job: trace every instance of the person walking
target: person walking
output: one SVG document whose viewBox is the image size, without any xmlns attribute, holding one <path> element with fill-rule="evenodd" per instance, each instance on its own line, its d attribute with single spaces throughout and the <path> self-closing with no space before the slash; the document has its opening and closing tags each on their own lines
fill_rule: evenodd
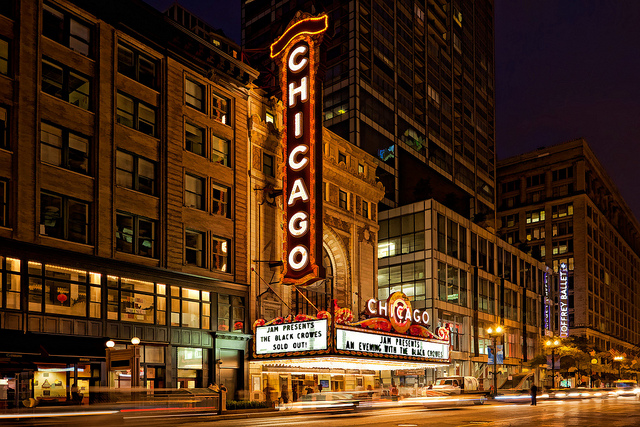
<svg viewBox="0 0 640 427">
<path fill-rule="evenodd" d="M 530 390 L 531 392 L 531 405 L 533 406 L 537 406 L 537 392 L 538 388 L 537 387 L 534 382 L 534 385 L 533 383 Z"/>
</svg>

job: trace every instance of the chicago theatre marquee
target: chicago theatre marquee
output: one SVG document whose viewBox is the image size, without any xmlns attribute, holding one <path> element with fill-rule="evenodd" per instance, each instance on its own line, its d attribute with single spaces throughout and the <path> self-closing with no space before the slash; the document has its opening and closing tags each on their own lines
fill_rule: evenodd
<svg viewBox="0 0 640 427">
<path fill-rule="evenodd" d="M 377 205 L 384 195 L 384 188 L 375 179 L 376 162 L 373 157 L 322 126 L 323 65 L 321 51 L 322 38 L 328 26 L 328 17 L 299 14 L 271 46 L 271 55 L 279 69 L 280 97 L 265 98 L 257 89 L 250 93 L 249 129 L 251 140 L 251 182 L 252 194 L 250 210 L 252 275 L 250 312 L 253 325 L 253 351 L 245 375 L 252 398 L 264 398 L 265 389 L 274 398 L 285 391 L 292 396 L 309 387 L 317 391 L 319 386 L 333 390 L 363 389 L 389 383 L 391 371 L 410 370 L 424 373 L 425 368 L 447 365 L 450 361 L 448 330 L 430 331 L 428 313 L 411 309 L 411 300 L 398 292 L 385 301 L 377 301 Z M 325 88 L 325 96 L 331 92 L 332 88 Z"/>
</svg>

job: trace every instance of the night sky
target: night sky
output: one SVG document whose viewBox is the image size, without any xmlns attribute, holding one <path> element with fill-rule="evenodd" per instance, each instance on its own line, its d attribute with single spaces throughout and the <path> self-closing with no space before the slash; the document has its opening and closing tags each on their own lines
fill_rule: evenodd
<svg viewBox="0 0 640 427">
<path fill-rule="evenodd" d="M 636 216 L 640 219 L 640 192 L 637 184 L 640 180 L 640 58 L 640 0 L 495 0 L 496 70 L 496 142 L 499 159 L 582 137 L 588 142 Z M 222 28 L 227 36 L 240 44 L 240 0 L 180 0 L 180 4 L 216 28 Z M 159 10 L 165 10 L 174 0 L 145 0 Z"/>
<path fill-rule="evenodd" d="M 587 141 L 635 214 L 640 219 L 640 195 L 638 183 L 640 179 L 639 147 L 640 137 L 640 50 L 637 45 L 640 40 L 640 0 L 495 0 L 496 36 L 496 144 L 499 159 L 582 137 Z"/>
</svg>

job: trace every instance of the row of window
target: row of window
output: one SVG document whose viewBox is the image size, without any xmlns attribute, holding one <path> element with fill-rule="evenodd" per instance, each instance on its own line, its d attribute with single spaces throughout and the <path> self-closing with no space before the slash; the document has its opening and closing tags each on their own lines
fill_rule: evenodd
<svg viewBox="0 0 640 427">
<path fill-rule="evenodd" d="M 88 221 L 89 215 L 89 203 L 53 193 L 41 192 L 41 207 L 40 234 L 56 238 L 84 244 L 90 244 L 90 237 Z M 117 212 L 115 236 L 117 251 L 153 258 L 157 258 L 156 243 L 156 234 L 157 224 L 154 220 L 123 212 Z M 231 243 L 229 239 L 213 236 L 208 250 L 204 231 L 185 230 L 185 263 L 224 272 L 230 272 L 229 253 Z M 225 209 L 226 205 L 221 202 L 217 202 L 221 209 Z"/>
<path fill-rule="evenodd" d="M 243 332 L 245 319 L 244 299 L 241 297 L 217 294 L 217 324 L 211 323 L 211 302 L 215 295 L 210 292 L 108 275 L 106 277 L 106 300 L 103 300 L 104 278 L 103 274 L 31 261 L 27 263 L 28 290 L 21 287 L 21 260 L 0 256 L 0 308 L 21 310 L 20 293 L 27 292 L 28 310 L 35 313 L 55 314 L 100 319 L 106 308 L 106 318 L 110 320 L 160 325 L 167 325 L 167 316 L 171 326 L 195 328 L 210 330 L 213 326 L 220 331 Z"/>
<path fill-rule="evenodd" d="M 379 221 L 380 231 L 379 229 L 378 254 L 379 259 L 391 256 L 406 254 L 425 249 L 425 222 L 424 211 L 416 213 Z"/>
</svg>

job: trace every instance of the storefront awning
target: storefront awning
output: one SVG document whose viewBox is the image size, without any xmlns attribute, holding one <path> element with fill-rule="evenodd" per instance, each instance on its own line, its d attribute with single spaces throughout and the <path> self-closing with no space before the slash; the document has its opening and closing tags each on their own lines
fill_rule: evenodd
<svg viewBox="0 0 640 427">
<path fill-rule="evenodd" d="M 349 357 L 328 355 L 326 356 L 316 356 L 297 358 L 283 359 L 253 360 L 250 362 L 253 366 L 270 367 L 293 367 L 309 369 L 352 369 L 382 371 L 394 370 L 423 369 L 449 366 L 449 363 L 428 363 L 404 360 L 399 360 L 372 358 Z"/>
</svg>

